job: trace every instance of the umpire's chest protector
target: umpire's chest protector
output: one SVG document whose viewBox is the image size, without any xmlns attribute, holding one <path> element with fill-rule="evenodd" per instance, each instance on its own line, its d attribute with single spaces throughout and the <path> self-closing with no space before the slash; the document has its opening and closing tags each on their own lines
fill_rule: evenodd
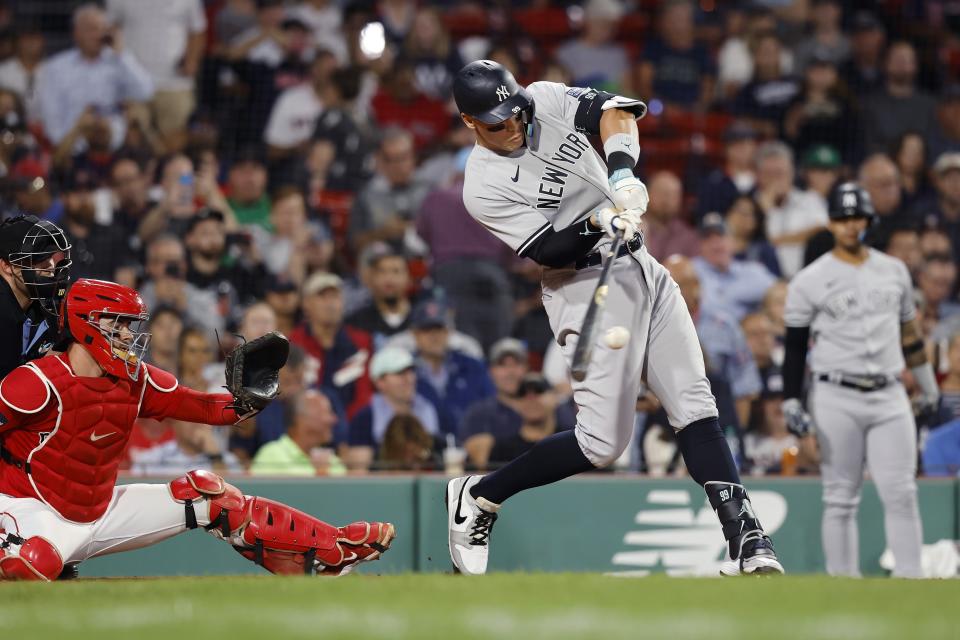
<svg viewBox="0 0 960 640">
<path fill-rule="evenodd" d="M 82 523 L 94 521 L 104 514 L 112 498 L 122 456 L 139 410 L 148 376 L 141 375 L 138 382 L 106 376 L 97 378 L 77 377 L 60 358 L 54 356 L 33 361 L 29 366 L 35 370 L 49 391 L 47 414 L 50 419 L 42 432 L 33 429 L 18 434 L 17 440 L 25 436 L 33 439 L 32 443 L 10 442 L 10 449 L 19 454 L 25 453 L 23 445 L 33 446 L 25 457 L 31 470 L 26 476 L 35 496 L 53 508 L 65 519 Z"/>
</svg>

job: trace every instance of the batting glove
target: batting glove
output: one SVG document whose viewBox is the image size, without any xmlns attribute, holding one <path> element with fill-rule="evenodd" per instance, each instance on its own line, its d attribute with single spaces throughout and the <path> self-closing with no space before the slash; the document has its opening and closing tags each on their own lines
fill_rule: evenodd
<svg viewBox="0 0 960 640">
<path fill-rule="evenodd" d="M 787 426 L 788 430 L 797 436 L 802 437 L 810 433 L 812 429 L 812 421 L 810 416 L 804 409 L 799 399 L 795 398 L 790 398 L 782 401 L 782 408 Z"/>
<path fill-rule="evenodd" d="M 637 233 L 639 226 L 639 216 L 634 212 L 627 212 L 617 211 L 609 207 L 598 210 L 594 215 L 596 220 L 596 226 L 600 227 L 610 238 L 614 238 L 618 236 L 622 236 L 628 239 L 633 237 Z"/>
<path fill-rule="evenodd" d="M 649 202 L 649 198 L 646 186 L 628 169 L 618 169 L 608 179 L 613 201 L 619 210 L 637 210 L 641 216 L 645 213 Z"/>
</svg>

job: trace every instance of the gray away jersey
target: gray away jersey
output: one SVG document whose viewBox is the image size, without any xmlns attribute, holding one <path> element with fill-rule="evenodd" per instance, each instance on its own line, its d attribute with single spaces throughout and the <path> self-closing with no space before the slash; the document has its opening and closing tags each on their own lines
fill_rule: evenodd
<svg viewBox="0 0 960 640">
<path fill-rule="evenodd" d="M 799 272 L 789 284 L 784 316 L 786 327 L 810 327 L 814 344 L 811 351 L 810 368 L 816 373 L 841 372 L 856 374 L 899 374 L 905 365 L 902 353 L 900 325 L 916 317 L 912 285 L 908 270 L 902 261 L 870 248 L 867 260 L 859 266 L 840 261 L 829 252 Z"/>
<path fill-rule="evenodd" d="M 568 87 L 562 84 L 544 81 L 533 83 L 527 89 L 535 100 L 535 127 L 526 145 L 510 155 L 500 155 L 479 145 L 475 146 L 467 161 L 463 197 L 468 213 L 520 255 L 541 235 L 551 227 L 558 231 L 584 219 L 597 208 L 614 205 L 609 193 L 606 164 L 589 143 L 586 135 L 578 132 L 574 124 L 580 98 L 592 90 Z"/>
</svg>

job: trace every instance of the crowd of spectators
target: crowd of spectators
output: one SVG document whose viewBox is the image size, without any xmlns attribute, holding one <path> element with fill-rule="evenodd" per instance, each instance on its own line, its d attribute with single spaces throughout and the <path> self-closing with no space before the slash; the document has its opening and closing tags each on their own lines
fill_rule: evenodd
<svg viewBox="0 0 960 640">
<path fill-rule="evenodd" d="M 0 2 L 0 170 L 2 215 L 29 212 L 62 225 L 73 245 L 73 276 L 110 279 L 139 288 L 152 313 L 149 359 L 195 389 L 223 386 L 222 355 L 237 340 L 280 329 L 294 344 L 281 376 L 282 398 L 252 420 L 228 430 L 181 423 L 139 422 L 129 449 L 129 472 L 170 475 L 189 467 L 296 475 L 442 468 L 452 462 L 481 470 L 505 462 L 541 438 L 576 424 L 569 383 L 540 300 L 539 266 L 519 259 L 471 219 L 461 201 L 463 171 L 473 140 L 451 100 L 451 80 L 463 63 L 485 56 L 505 64 L 522 83 L 545 79 L 636 95 L 649 103 L 649 115 L 639 122 L 643 152 L 637 170 L 651 191 L 645 231 L 648 250 L 671 270 L 695 322 L 722 419 L 741 466 L 747 472 L 788 474 L 816 469 L 816 447 L 787 433 L 780 405 L 785 282 L 831 246 L 825 202 L 839 181 L 856 179 L 868 190 L 878 214 L 868 241 L 909 265 L 931 357 L 943 386 L 942 416 L 928 417 L 920 432 L 926 474 L 956 474 L 960 466 L 960 305 L 956 257 L 960 251 L 960 9 L 941 0 L 770 0 L 707 2 L 676 0 L 495 1 L 329 0 L 108 0 L 101 4 L 39 0 L 30 3 Z M 683 472 L 670 429 L 654 395 L 640 391 L 636 443 L 615 466 L 656 474 Z"/>
</svg>

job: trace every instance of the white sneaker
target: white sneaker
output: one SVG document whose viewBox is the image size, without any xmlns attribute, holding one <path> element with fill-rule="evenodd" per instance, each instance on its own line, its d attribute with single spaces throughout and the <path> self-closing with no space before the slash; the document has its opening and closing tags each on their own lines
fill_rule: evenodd
<svg viewBox="0 0 960 640">
<path fill-rule="evenodd" d="M 469 491 L 483 476 L 465 476 L 452 479 L 448 483 L 446 491 L 446 506 L 448 514 L 448 531 L 449 551 L 455 572 L 470 575 L 484 575 L 487 570 L 489 550 L 489 536 L 497 517 L 500 506 L 483 498 L 474 499 Z"/>
<path fill-rule="evenodd" d="M 719 572 L 724 576 L 785 574 L 785 570 L 777 558 L 771 539 L 758 530 L 746 533 L 738 542 L 741 550 L 738 559 L 724 562 Z"/>
</svg>

